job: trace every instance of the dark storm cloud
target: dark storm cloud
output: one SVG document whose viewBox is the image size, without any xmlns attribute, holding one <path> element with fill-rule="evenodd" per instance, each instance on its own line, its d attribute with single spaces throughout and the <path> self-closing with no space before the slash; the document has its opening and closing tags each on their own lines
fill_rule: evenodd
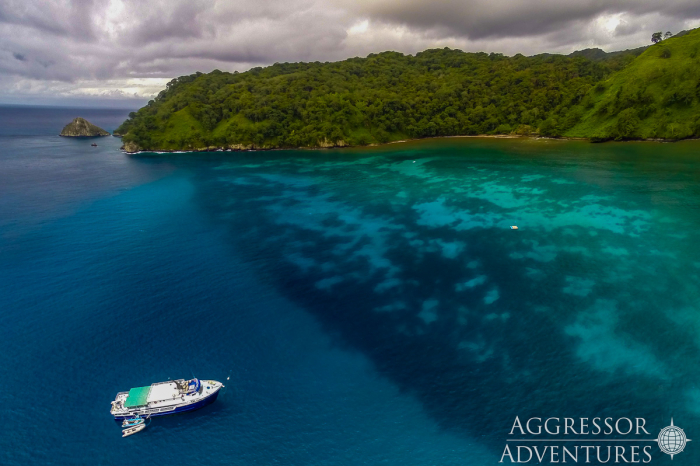
<svg viewBox="0 0 700 466">
<path fill-rule="evenodd" d="M 115 92 L 145 96 L 157 92 L 167 80 L 179 75 L 214 69 L 240 70 L 281 61 L 329 61 L 386 50 L 414 53 L 427 48 L 448 46 L 470 51 L 480 50 L 513 53 L 568 52 L 577 49 L 597 46 L 611 51 L 647 44 L 652 32 L 663 29 L 675 32 L 695 25 L 700 16 L 700 2 L 685 0 L 653 2 L 647 0 L 595 0 L 567 1 L 543 0 L 195 0 L 3 0 L 0 8 L 0 96 L 60 92 L 113 96 Z"/>
<path fill-rule="evenodd" d="M 145 4 L 136 10 L 139 18 L 131 32 L 125 39 L 129 43 L 136 45 L 147 43 L 157 43 L 167 41 L 171 39 L 188 39 L 202 37 L 205 33 L 207 26 L 200 13 L 205 12 L 207 8 L 207 2 L 200 0 L 179 3 L 173 2 L 156 2 Z"/>
<path fill-rule="evenodd" d="M 677 20 L 700 18 L 700 3 L 695 0 L 680 0 L 665 2 L 642 0 L 581 0 L 577 1 L 555 0 L 442 0 L 430 2 L 418 0 L 404 0 L 400 2 L 393 0 L 362 0 L 348 3 L 348 8 L 372 18 L 393 23 L 402 24 L 421 29 L 443 29 L 454 35 L 471 39 L 479 39 L 493 37 L 511 37 L 536 36 L 563 29 L 575 24 L 589 23 L 602 15 L 625 14 L 631 17 L 639 17 L 650 14 L 656 14 Z"/>
<path fill-rule="evenodd" d="M 92 21 L 96 0 L 43 1 L 29 0 L 4 0 L 0 5 L 0 24 L 15 25 L 33 30 L 37 33 L 44 33 L 50 36 L 55 35 L 85 40 L 95 38 Z"/>
</svg>

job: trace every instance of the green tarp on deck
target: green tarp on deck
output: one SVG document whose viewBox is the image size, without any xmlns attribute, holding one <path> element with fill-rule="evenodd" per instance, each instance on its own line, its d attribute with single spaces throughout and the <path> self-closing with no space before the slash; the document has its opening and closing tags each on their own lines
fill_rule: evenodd
<svg viewBox="0 0 700 466">
<path fill-rule="evenodd" d="M 147 400 L 151 387 L 147 386 L 148 387 L 141 387 L 133 388 L 130 390 L 124 405 L 126 408 L 130 408 L 147 405 Z"/>
</svg>

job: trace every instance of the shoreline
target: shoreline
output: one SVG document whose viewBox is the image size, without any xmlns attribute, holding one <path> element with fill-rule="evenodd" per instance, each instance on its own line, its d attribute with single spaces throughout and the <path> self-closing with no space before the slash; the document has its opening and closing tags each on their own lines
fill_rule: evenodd
<svg viewBox="0 0 700 466">
<path fill-rule="evenodd" d="M 424 138 L 415 138 L 392 141 L 385 143 L 375 143 L 364 145 L 340 145 L 318 146 L 284 147 L 260 147 L 250 146 L 237 148 L 217 146 L 211 146 L 188 150 L 172 150 L 158 149 L 131 151 L 125 150 L 125 145 L 121 146 L 120 150 L 128 155 L 149 154 L 178 154 L 208 152 L 251 152 L 297 150 L 321 150 L 366 148 L 387 146 L 393 144 L 401 144 L 422 141 L 445 139 L 470 138 L 477 139 L 513 139 L 559 141 L 570 141 L 589 142 L 593 144 L 610 143 L 630 143 L 634 142 L 649 143 L 672 143 L 684 141 L 700 140 L 700 138 L 670 139 L 652 138 L 647 139 L 613 140 L 596 141 L 590 138 L 578 137 L 550 137 L 527 135 L 485 135 L 470 135 L 436 136 Z"/>
</svg>

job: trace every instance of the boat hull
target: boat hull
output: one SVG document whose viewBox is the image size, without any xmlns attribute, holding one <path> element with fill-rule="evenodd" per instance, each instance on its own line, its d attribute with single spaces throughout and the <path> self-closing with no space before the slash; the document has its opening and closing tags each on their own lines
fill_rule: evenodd
<svg viewBox="0 0 700 466">
<path fill-rule="evenodd" d="M 122 438 L 127 437 L 135 434 L 145 429 L 145 424 L 140 424 L 140 425 L 127 428 L 122 431 Z"/>
<path fill-rule="evenodd" d="M 132 418 L 138 413 L 141 417 L 152 417 L 170 415 L 183 413 L 200 409 L 216 401 L 220 392 L 219 388 L 215 392 L 204 398 L 194 403 L 175 407 L 173 410 L 157 412 L 145 412 L 137 410 L 133 412 L 121 414 L 115 414 L 114 417 L 115 421 L 120 421 Z"/>
</svg>

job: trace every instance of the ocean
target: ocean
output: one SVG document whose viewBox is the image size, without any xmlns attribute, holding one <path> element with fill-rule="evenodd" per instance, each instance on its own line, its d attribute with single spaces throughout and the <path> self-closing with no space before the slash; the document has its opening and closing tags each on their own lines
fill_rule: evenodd
<svg viewBox="0 0 700 466">
<path fill-rule="evenodd" d="M 597 440 L 633 439 L 649 449 L 652 464 L 698 464 L 700 449 L 692 441 L 671 460 L 652 440 L 672 421 L 691 439 L 700 436 L 700 387 L 696 368 L 700 360 L 700 142 L 591 144 L 577 141 L 447 138 L 357 149 L 124 155 L 117 137 L 82 140 L 57 137 L 62 127 L 78 115 L 112 132 L 130 111 L 0 106 L 0 368 L 4 433 L 0 438 L 0 465 L 101 465 L 194 463 L 237 465 L 486 465 L 510 462 L 504 451 L 514 438 L 563 439 L 563 435 L 512 435 L 515 419 L 575 419 L 578 433 L 565 437 L 608 447 Z M 125 439 L 108 411 L 117 392 L 159 381 L 194 377 L 221 380 L 228 386 L 215 403 L 197 412 L 154 419 L 144 432 Z M 580 418 L 644 419 L 648 433 L 583 435 Z M 631 443 L 620 442 L 629 461 Z"/>
</svg>

